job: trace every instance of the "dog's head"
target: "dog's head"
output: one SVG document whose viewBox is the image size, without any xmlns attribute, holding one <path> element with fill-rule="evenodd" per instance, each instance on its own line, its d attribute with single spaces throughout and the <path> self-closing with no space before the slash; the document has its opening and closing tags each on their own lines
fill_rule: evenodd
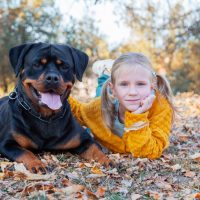
<svg viewBox="0 0 200 200">
<path fill-rule="evenodd" d="M 68 95 L 75 81 L 75 76 L 80 82 L 88 63 L 88 56 L 84 53 L 78 50 L 67 45 L 56 44 L 38 43 L 28 43 L 30 44 L 25 44 L 11 48 L 9 55 L 10 62 L 17 76 L 21 79 L 26 93 L 33 103 L 38 105 L 42 108 L 53 110 L 59 110 L 62 104 Z"/>
</svg>

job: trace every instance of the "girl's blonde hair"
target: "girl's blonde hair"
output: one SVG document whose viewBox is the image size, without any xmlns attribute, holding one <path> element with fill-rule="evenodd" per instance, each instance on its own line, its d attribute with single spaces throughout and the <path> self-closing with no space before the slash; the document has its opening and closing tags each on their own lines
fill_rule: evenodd
<svg viewBox="0 0 200 200">
<path fill-rule="evenodd" d="M 154 86 L 154 89 L 159 91 L 159 95 L 161 95 L 165 97 L 169 103 L 172 109 L 173 113 L 174 113 L 175 108 L 173 103 L 172 98 L 173 97 L 170 85 L 168 81 L 164 76 L 156 74 L 153 70 L 152 65 L 148 58 L 144 55 L 140 53 L 130 52 L 129 53 L 125 53 L 123 54 L 114 61 L 111 71 L 111 78 L 105 82 L 104 86 L 103 84 L 101 99 L 102 104 L 101 106 L 103 119 L 106 125 L 113 131 L 114 119 L 115 115 L 115 111 L 114 98 L 110 92 L 109 83 L 110 81 L 114 86 L 115 82 L 115 73 L 121 66 L 125 65 L 140 66 L 145 68 L 151 71 L 152 77 L 152 82 Z"/>
</svg>

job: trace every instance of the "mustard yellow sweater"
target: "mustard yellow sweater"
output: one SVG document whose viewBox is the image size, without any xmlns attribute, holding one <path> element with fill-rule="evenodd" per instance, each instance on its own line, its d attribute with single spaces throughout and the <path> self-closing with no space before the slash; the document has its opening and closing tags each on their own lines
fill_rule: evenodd
<svg viewBox="0 0 200 200">
<path fill-rule="evenodd" d="M 132 130 L 124 133 L 122 139 L 118 136 L 111 132 L 109 128 L 107 128 L 103 121 L 101 113 L 101 98 L 96 98 L 88 103 L 81 103 L 76 100 L 70 96 L 69 101 L 73 113 L 77 120 L 84 126 L 88 127 L 92 132 L 97 140 L 104 146 L 110 150 L 114 152 L 121 153 L 131 153 L 135 157 L 146 157 L 152 159 L 160 157 L 163 151 L 169 144 L 169 136 L 171 127 L 172 115 L 172 110 L 167 101 L 164 97 L 156 97 L 156 98 L 150 110 L 144 113 L 140 114 L 136 114 L 126 111 L 125 114 L 125 128 L 129 128 L 134 124 L 138 122 L 147 122 L 148 125 L 138 130 Z"/>
</svg>

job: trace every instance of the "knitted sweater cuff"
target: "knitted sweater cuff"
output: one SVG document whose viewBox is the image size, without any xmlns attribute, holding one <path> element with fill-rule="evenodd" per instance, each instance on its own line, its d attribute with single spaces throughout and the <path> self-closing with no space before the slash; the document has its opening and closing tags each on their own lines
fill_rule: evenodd
<svg viewBox="0 0 200 200">
<path fill-rule="evenodd" d="M 149 121 L 147 117 L 148 117 L 149 111 L 146 112 L 141 114 L 137 114 L 127 111 L 125 113 L 125 127 L 127 127 L 127 128 L 134 125 L 134 124 L 141 123 L 148 123 Z"/>
</svg>

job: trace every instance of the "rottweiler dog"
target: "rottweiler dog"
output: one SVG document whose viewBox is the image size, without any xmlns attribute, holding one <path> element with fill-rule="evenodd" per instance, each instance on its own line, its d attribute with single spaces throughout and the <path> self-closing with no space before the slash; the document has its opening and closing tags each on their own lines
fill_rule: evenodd
<svg viewBox="0 0 200 200">
<path fill-rule="evenodd" d="M 89 134 L 80 126 L 71 113 L 70 106 L 67 100 L 76 77 L 80 82 L 88 63 L 88 56 L 83 52 L 68 45 L 41 43 L 27 43 L 11 48 L 9 54 L 9 59 L 12 66 L 18 79 L 15 89 L 7 96 L 0 99 L 0 153 L 12 161 L 22 162 L 27 168 L 34 173 L 47 173 L 48 169 L 46 165 L 37 158 L 31 150 L 42 150 L 53 151 L 64 150 L 77 154 L 86 159 L 93 159 L 107 166 L 112 163 L 101 150 L 99 146 Z"/>
</svg>

